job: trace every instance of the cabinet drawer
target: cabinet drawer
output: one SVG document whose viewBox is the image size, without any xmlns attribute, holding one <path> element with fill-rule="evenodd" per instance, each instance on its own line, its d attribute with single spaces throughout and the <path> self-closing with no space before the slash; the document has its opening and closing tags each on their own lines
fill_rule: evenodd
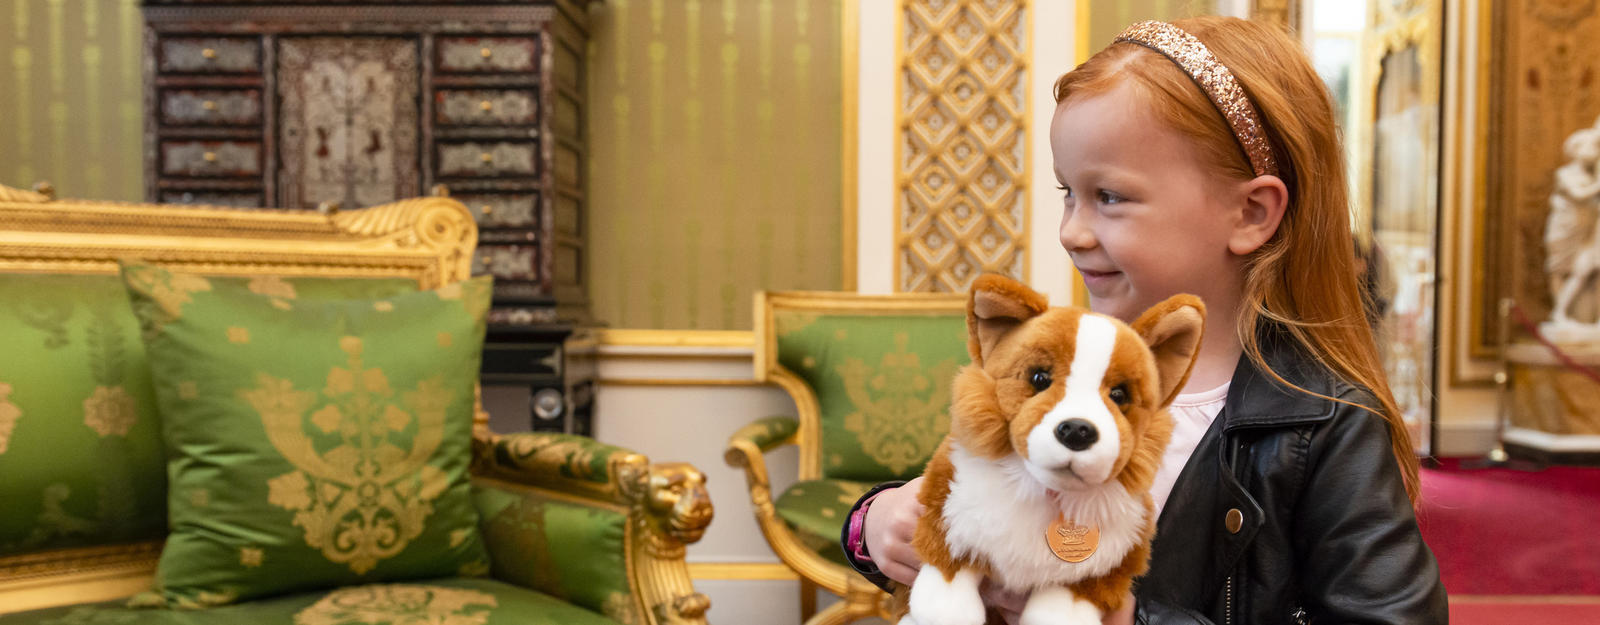
<svg viewBox="0 0 1600 625">
<path fill-rule="evenodd" d="M 461 202 L 466 205 L 473 214 L 478 225 L 483 228 L 497 228 L 508 227 L 519 228 L 532 227 L 538 224 L 537 218 L 539 195 L 535 193 L 527 194 L 483 194 L 454 196 Z"/>
<path fill-rule="evenodd" d="M 263 206 L 263 194 L 252 192 L 174 191 L 163 191 L 161 195 L 161 202 L 171 204 L 184 204 L 218 206 L 240 208 L 258 208 Z"/>
<path fill-rule="evenodd" d="M 475 73 L 490 72 L 533 72 L 538 68 L 538 39 L 534 36 L 521 37 L 449 37 L 439 39 L 436 49 L 438 68 L 441 72 Z"/>
<path fill-rule="evenodd" d="M 158 55 L 158 69 L 163 72 L 200 73 L 259 73 L 261 65 L 261 48 L 259 39 L 246 37 L 181 37 L 160 40 Z"/>
<path fill-rule="evenodd" d="M 467 177 L 521 175 L 535 175 L 538 171 L 538 143 L 499 141 L 492 142 L 441 143 L 437 149 L 438 174 L 442 177 Z"/>
<path fill-rule="evenodd" d="M 537 122 L 537 99 L 532 90 L 474 90 L 448 89 L 435 92 L 435 110 L 437 122 L 442 125 L 529 125 Z"/>
<path fill-rule="evenodd" d="M 471 270 L 474 275 L 488 274 L 499 280 L 539 280 L 538 263 L 538 246 L 531 244 L 479 244 L 473 257 Z"/>
<path fill-rule="evenodd" d="M 187 125 L 257 125 L 261 123 L 262 110 L 259 90 L 162 90 L 160 107 L 163 123 L 176 126 Z"/>
<path fill-rule="evenodd" d="M 261 174 L 261 144 L 254 141 L 165 141 L 161 143 L 162 173 L 166 175 L 212 177 L 256 176 Z"/>
</svg>

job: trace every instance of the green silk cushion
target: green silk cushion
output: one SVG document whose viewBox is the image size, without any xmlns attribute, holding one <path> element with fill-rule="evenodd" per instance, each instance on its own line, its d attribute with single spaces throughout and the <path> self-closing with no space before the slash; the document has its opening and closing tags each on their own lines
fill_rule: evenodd
<svg viewBox="0 0 1600 625">
<path fill-rule="evenodd" d="M 457 578 L 356 586 L 277 597 L 212 608 L 203 613 L 129 608 L 122 601 L 64 607 L 0 616 L 0 625 L 194 625 L 200 623 L 245 625 L 611 625 L 636 623 L 641 621 L 619 621 L 532 590 L 489 579 Z"/>
<path fill-rule="evenodd" d="M 932 314 L 820 314 L 808 311 L 778 310 L 773 312 L 778 363 L 804 380 L 816 393 L 821 414 L 821 458 L 824 477 L 873 482 L 911 479 L 919 474 L 949 429 L 950 388 L 957 370 L 968 362 L 964 313 Z"/>
<path fill-rule="evenodd" d="M 111 275 L 0 273 L 0 444 L 0 556 L 80 546 L 161 539 L 167 526 L 166 465 L 145 349 L 120 276 Z M 392 278 L 259 278 L 212 279 L 290 300 L 387 296 L 416 290 L 415 280 Z"/>
<path fill-rule="evenodd" d="M 334 585 L 486 573 L 489 565 L 478 532 L 468 476 L 474 395 L 490 291 L 488 277 L 378 300 L 291 300 L 148 265 L 124 265 L 123 275 L 146 342 L 168 459 L 170 533 L 158 565 L 155 602 L 190 608 Z"/>
<path fill-rule="evenodd" d="M 474 495 L 491 561 L 492 577 L 533 589 L 601 613 L 621 622 L 638 621 L 636 602 L 629 585 L 626 564 L 626 513 L 622 509 L 601 504 L 586 504 L 541 490 L 481 479 L 474 484 Z"/>
<path fill-rule="evenodd" d="M 809 548 L 832 561 L 847 565 L 840 543 L 841 532 L 849 511 L 855 502 L 876 483 L 831 479 L 800 481 L 785 490 L 775 503 L 777 514 Z"/>
</svg>

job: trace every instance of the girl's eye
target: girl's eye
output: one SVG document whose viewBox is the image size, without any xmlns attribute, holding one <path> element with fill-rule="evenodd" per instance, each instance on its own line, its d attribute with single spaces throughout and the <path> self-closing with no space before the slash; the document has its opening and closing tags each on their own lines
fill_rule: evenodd
<svg viewBox="0 0 1600 625">
<path fill-rule="evenodd" d="M 1126 407 L 1130 399 L 1126 384 L 1115 385 L 1108 393 L 1108 397 L 1112 402 L 1120 407 Z"/>
<path fill-rule="evenodd" d="M 1049 370 L 1042 369 L 1034 369 L 1029 376 L 1029 383 L 1035 393 L 1037 393 L 1049 388 L 1052 382 L 1051 376 Z"/>
<path fill-rule="evenodd" d="M 1073 194 L 1071 188 L 1065 185 L 1058 185 L 1056 188 L 1064 192 L 1065 197 L 1069 198 L 1073 197 Z"/>
<path fill-rule="evenodd" d="M 1102 190 L 1098 192 L 1098 199 L 1101 204 L 1113 204 L 1118 203 L 1124 200 L 1122 197 L 1112 192 Z"/>
</svg>

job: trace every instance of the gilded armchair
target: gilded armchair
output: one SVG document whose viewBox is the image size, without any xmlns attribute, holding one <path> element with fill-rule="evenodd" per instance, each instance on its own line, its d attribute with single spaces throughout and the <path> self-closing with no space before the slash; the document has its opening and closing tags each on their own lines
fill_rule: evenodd
<svg viewBox="0 0 1600 625">
<path fill-rule="evenodd" d="M 149 588 L 167 529 L 165 462 L 143 348 L 117 272 L 117 259 L 130 257 L 228 279 L 282 278 L 270 287 L 332 292 L 433 288 L 467 278 L 477 236 L 472 215 L 461 203 L 445 197 L 418 198 L 365 209 L 327 212 L 230 209 L 66 200 L 0 185 L 0 293 L 0 429 L 0 623 L 67 622 L 318 622 L 314 615 L 292 618 L 315 593 L 243 602 L 198 617 L 163 611 L 132 612 L 121 598 Z M 685 545 L 699 540 L 713 513 L 701 473 L 684 463 L 652 464 L 642 455 L 579 436 L 535 433 L 496 435 L 482 409 L 476 411 L 472 454 L 473 496 L 491 556 L 491 571 L 462 583 L 500 584 L 500 611 L 518 622 L 702 623 L 710 601 L 693 590 L 684 557 Z M 119 402 L 84 402 L 74 389 L 115 388 Z M 88 415 L 105 413 L 115 408 L 115 429 Z M 371 609 L 403 609 L 399 599 Z M 481 616 L 483 604 L 466 606 Z"/>
<path fill-rule="evenodd" d="M 911 294 L 884 296 L 818 292 L 763 292 L 755 295 L 755 379 L 782 388 L 795 402 L 798 414 L 761 418 L 732 434 L 725 455 L 728 464 L 744 469 L 757 522 L 778 558 L 801 578 L 801 615 L 812 625 L 842 623 L 874 615 L 887 617 L 883 593 L 850 569 L 837 542 L 850 505 L 877 482 L 915 478 L 949 429 L 950 385 L 958 369 L 967 362 L 964 296 Z M 786 444 L 799 446 L 798 483 L 774 496 L 764 454 Z M 844 599 L 818 614 L 815 609 L 815 587 L 821 587 Z"/>
</svg>

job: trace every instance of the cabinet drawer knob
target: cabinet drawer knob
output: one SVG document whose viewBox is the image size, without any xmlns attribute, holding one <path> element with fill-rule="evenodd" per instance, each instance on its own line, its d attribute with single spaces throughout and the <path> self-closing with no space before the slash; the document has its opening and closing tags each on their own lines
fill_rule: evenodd
<svg viewBox="0 0 1600 625">
<path fill-rule="evenodd" d="M 480 210 L 481 214 L 485 215 L 489 215 L 493 212 L 492 205 L 481 205 Z"/>
<path fill-rule="evenodd" d="M 202 57 L 208 60 L 215 60 L 217 57 L 217 51 L 213 48 L 204 48 L 201 52 Z"/>
<path fill-rule="evenodd" d="M 494 159 L 493 153 L 485 152 L 480 154 L 480 158 L 483 163 L 492 163 Z"/>
<path fill-rule="evenodd" d="M 480 257 L 480 263 L 486 267 L 491 265 L 493 260 L 491 256 L 484 256 Z"/>
<path fill-rule="evenodd" d="M 202 157 L 204 161 L 209 162 L 216 162 L 218 158 L 217 154 L 212 151 L 208 151 L 203 153 Z"/>
<path fill-rule="evenodd" d="M 487 112 L 493 110 L 493 104 L 490 100 L 485 100 L 480 102 L 479 106 L 482 111 Z"/>
<path fill-rule="evenodd" d="M 492 49 L 488 47 L 482 47 L 480 50 L 480 54 L 482 58 L 487 59 L 491 58 L 493 53 Z"/>
<path fill-rule="evenodd" d="M 202 102 L 202 108 L 207 111 L 216 111 L 218 107 L 216 101 L 212 100 L 206 100 Z"/>
</svg>

